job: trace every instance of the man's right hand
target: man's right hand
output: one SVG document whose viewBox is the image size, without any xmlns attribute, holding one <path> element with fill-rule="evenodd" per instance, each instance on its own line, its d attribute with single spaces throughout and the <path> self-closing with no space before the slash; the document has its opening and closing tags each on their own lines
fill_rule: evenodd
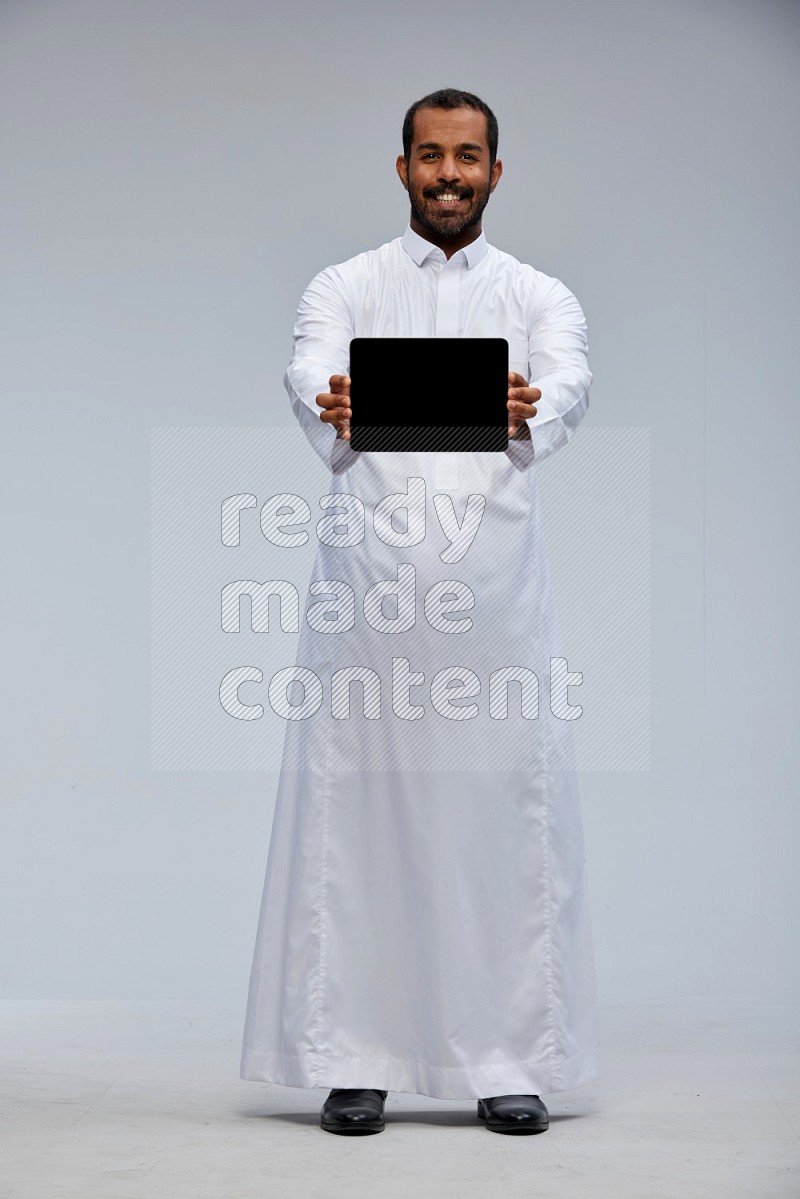
<svg viewBox="0 0 800 1199">
<path fill-rule="evenodd" d="M 350 377 L 346 375 L 332 375 L 329 380 L 330 392 L 317 395 L 316 402 L 323 410 L 320 415 L 321 421 L 335 425 L 336 437 L 350 441 L 350 420 L 351 416 L 350 399 Z"/>
</svg>

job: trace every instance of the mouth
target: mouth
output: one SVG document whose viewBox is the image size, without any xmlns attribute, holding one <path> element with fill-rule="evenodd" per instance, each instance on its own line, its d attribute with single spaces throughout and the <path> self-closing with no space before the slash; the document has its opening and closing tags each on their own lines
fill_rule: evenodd
<svg viewBox="0 0 800 1199">
<path fill-rule="evenodd" d="M 451 192 L 447 192 L 431 197 L 436 206 L 442 209 L 454 209 L 466 202 L 466 198 Z"/>
</svg>

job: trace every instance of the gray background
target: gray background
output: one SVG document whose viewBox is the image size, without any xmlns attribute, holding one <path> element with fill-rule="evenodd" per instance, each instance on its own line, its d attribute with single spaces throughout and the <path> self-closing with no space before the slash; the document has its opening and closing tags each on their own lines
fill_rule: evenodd
<svg viewBox="0 0 800 1199">
<path fill-rule="evenodd" d="M 11 998 L 199 999 L 243 1006 L 277 776 L 264 772 L 153 772 L 150 768 L 150 428 L 293 424 L 282 382 L 298 295 L 315 271 L 402 234 L 409 207 L 394 170 L 403 113 L 413 98 L 442 85 L 477 91 L 498 113 L 504 174 L 485 214 L 488 240 L 568 284 L 587 312 L 594 383 L 587 425 L 648 427 L 652 468 L 652 751 L 650 772 L 586 772 L 582 782 L 601 1000 L 717 995 L 778 999 L 797 996 L 796 920 L 797 748 L 792 697 L 797 666 L 796 447 L 798 41 L 800 9 L 795 3 L 566 2 L 396 6 L 223 3 L 27 3 L 0 8 L 3 311 L 0 368 L 5 419 L 5 692 L 0 889 L 2 989 Z"/>
</svg>

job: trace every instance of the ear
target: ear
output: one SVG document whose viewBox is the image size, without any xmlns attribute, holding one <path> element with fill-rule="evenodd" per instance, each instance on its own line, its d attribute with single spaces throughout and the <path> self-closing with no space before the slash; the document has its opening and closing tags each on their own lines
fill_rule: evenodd
<svg viewBox="0 0 800 1199">
<path fill-rule="evenodd" d="M 490 182 L 489 189 L 491 193 L 493 191 L 502 173 L 503 168 L 501 160 L 497 159 L 492 168 L 490 174 Z"/>
<path fill-rule="evenodd" d="M 396 170 L 405 189 L 408 190 L 408 174 L 406 161 L 404 155 L 399 155 L 396 161 Z"/>
</svg>

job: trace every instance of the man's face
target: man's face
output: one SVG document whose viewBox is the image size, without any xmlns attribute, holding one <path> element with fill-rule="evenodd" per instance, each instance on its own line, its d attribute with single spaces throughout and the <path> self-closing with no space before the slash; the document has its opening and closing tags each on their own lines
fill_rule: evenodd
<svg viewBox="0 0 800 1199">
<path fill-rule="evenodd" d="M 498 159 L 490 170 L 486 116 L 471 108 L 448 109 L 419 109 L 415 115 L 412 143 L 408 165 L 402 155 L 397 159 L 397 171 L 409 194 L 412 216 L 418 225 L 446 241 L 457 239 L 472 226 L 478 225 L 489 198 L 502 172 L 502 164 Z"/>
</svg>

